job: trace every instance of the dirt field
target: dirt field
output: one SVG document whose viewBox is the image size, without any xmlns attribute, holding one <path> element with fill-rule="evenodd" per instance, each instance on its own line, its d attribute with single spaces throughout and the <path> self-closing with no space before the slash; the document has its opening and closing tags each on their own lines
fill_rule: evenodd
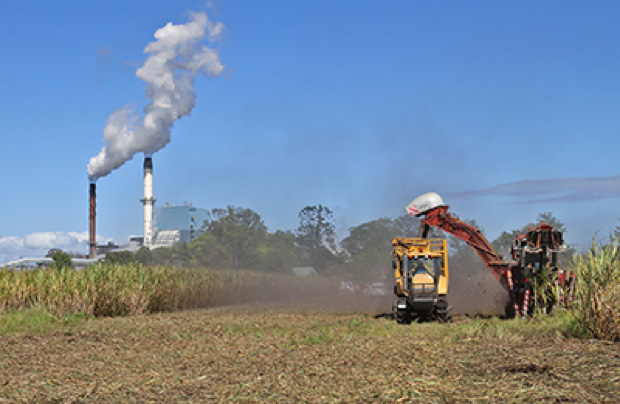
<svg viewBox="0 0 620 404">
<path fill-rule="evenodd" d="M 243 306 L 134 317 L 90 320 L 43 335 L 12 335 L 0 337 L 0 402 L 66 403 L 129 402 L 357 402 L 617 402 L 620 398 L 620 350 L 618 344 L 570 339 L 528 325 L 526 334 L 518 331 L 518 324 L 506 320 L 457 318 L 453 324 L 424 323 L 401 326 L 382 314 L 387 300 L 327 297 L 285 306 Z M 341 309 L 334 309 L 335 301 L 340 299 Z"/>
</svg>

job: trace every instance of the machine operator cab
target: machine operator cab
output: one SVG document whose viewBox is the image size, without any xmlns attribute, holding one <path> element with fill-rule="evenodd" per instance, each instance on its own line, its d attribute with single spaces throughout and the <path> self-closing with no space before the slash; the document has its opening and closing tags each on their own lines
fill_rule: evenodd
<svg viewBox="0 0 620 404">
<path fill-rule="evenodd" d="M 411 277 L 410 286 L 410 292 L 417 301 L 432 300 L 435 293 L 441 272 L 440 257 L 419 256 L 415 256 L 408 260 L 409 268 L 409 273 Z"/>
<path fill-rule="evenodd" d="M 413 257 L 409 261 L 410 266 L 409 270 L 415 277 L 415 274 L 422 274 L 426 273 L 436 279 L 441 273 L 441 268 L 440 257 L 419 256 L 421 257 Z"/>
</svg>

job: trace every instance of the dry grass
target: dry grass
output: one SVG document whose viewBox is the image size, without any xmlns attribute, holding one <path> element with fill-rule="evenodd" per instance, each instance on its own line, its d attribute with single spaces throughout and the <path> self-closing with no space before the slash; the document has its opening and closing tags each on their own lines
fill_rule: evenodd
<svg viewBox="0 0 620 404">
<path fill-rule="evenodd" d="M 200 310 L 142 316 L 97 319 L 59 327 L 41 334 L 13 334 L 0 337 L 0 390 L 5 402 L 119 403 L 144 402 L 293 402 L 316 403 L 339 402 L 477 402 L 617 402 L 620 392 L 620 354 L 617 344 L 565 338 L 560 328 L 538 320 L 458 319 L 452 324 L 425 323 L 402 326 L 389 319 L 362 313 L 311 312 L 288 309 L 259 310 L 248 307 Z"/>
</svg>

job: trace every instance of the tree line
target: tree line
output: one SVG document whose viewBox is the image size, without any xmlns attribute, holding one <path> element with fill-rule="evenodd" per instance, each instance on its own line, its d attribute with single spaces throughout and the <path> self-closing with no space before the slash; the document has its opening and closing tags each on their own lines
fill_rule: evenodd
<svg viewBox="0 0 620 404">
<path fill-rule="evenodd" d="M 333 212 L 328 206 L 320 205 L 305 206 L 298 214 L 299 224 L 296 230 L 268 232 L 263 220 L 258 213 L 248 208 L 229 206 L 212 210 L 202 228 L 204 232 L 191 242 L 153 249 L 143 248 L 134 253 L 126 251 L 108 253 L 106 261 L 122 263 L 136 262 L 146 265 L 170 265 L 180 267 L 202 267 L 216 269 L 245 269 L 272 272 L 291 273 L 293 267 L 307 266 L 312 267 L 320 274 L 348 277 L 380 278 L 391 275 L 391 241 L 395 236 L 416 237 L 418 233 L 421 219 L 407 215 L 391 218 L 380 218 L 350 228 L 348 236 L 337 243 L 335 231 L 335 221 Z M 503 232 L 492 244 L 502 254 L 506 255 L 514 238 L 542 221 L 549 223 L 562 231 L 566 230 L 564 224 L 549 212 L 539 214 L 536 222 L 529 223 L 521 228 Z M 463 266 L 477 263 L 477 257 L 465 243 L 449 236 L 450 260 Z M 432 229 L 431 237 L 446 237 L 443 232 Z M 468 220 L 469 224 L 483 230 L 474 220 Z"/>
<path fill-rule="evenodd" d="M 126 251 L 108 253 L 106 260 L 119 263 L 138 262 L 147 265 L 173 265 L 183 267 L 203 267 L 217 269 L 244 269 L 274 272 L 290 273 L 293 267 L 304 266 L 311 266 L 320 273 L 326 273 L 347 261 L 345 255 L 337 245 L 335 237 L 335 222 L 332 210 L 325 205 L 305 206 L 299 213 L 299 227 L 294 231 L 282 231 L 268 232 L 263 220 L 258 213 L 248 208 L 229 206 L 222 208 L 213 209 L 202 227 L 203 233 L 188 244 L 181 243 L 171 247 L 164 247 L 153 249 L 142 248 L 134 253 Z"/>
</svg>

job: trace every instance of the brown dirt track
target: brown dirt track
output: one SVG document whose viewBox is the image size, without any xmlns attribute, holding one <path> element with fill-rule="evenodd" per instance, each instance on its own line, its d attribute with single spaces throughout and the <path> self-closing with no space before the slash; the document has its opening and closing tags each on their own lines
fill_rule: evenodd
<svg viewBox="0 0 620 404">
<path fill-rule="evenodd" d="M 332 296 L 281 306 L 253 305 L 133 317 L 90 320 L 73 327 L 43 335 L 9 335 L 0 337 L 0 402 L 66 403 L 189 402 L 387 402 L 618 402 L 620 395 L 620 350 L 618 344 L 564 338 L 558 334 L 531 331 L 524 333 L 510 331 L 503 320 L 457 318 L 453 324 L 424 323 L 401 326 L 388 318 L 375 315 L 385 312 L 387 300 Z"/>
</svg>

